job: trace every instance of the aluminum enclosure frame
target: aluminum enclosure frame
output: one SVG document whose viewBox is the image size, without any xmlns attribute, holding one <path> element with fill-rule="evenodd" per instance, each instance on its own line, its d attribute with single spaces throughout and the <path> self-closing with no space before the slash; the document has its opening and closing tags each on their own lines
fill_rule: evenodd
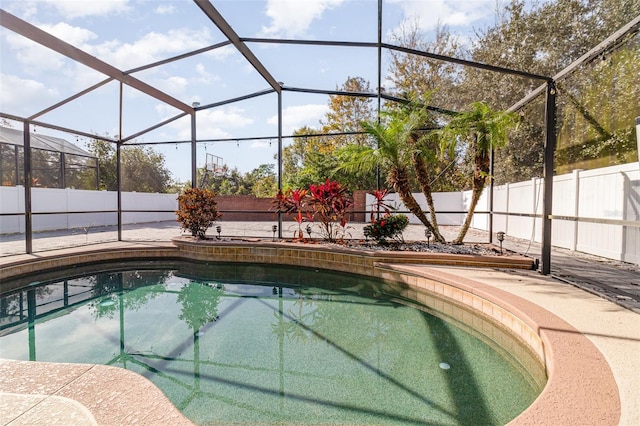
<svg viewBox="0 0 640 426">
<path fill-rule="evenodd" d="M 382 71 L 381 66 L 383 49 L 397 51 L 470 67 L 542 81 L 542 85 L 511 107 L 509 111 L 517 111 L 545 91 L 545 118 L 543 229 L 541 260 L 541 273 L 550 274 L 552 202 L 554 159 L 556 144 L 556 81 L 567 76 L 582 64 L 587 63 L 628 34 L 640 30 L 640 15 L 553 77 L 540 75 L 411 49 L 382 42 L 382 0 L 378 0 L 377 42 L 363 42 L 241 38 L 209 0 L 193 0 L 198 7 L 224 35 L 228 40 L 154 63 L 126 71 L 122 71 L 103 61 L 0 9 L 0 25 L 35 42 L 105 75 L 106 79 L 29 117 L 20 117 L 0 112 L 0 116 L 22 122 L 24 129 L 25 225 L 26 253 L 33 253 L 32 238 L 31 165 L 29 128 L 33 124 L 56 130 L 73 133 L 91 138 L 95 135 L 38 121 L 37 118 L 90 92 L 114 80 L 120 81 L 120 131 L 117 138 L 100 137 L 104 140 L 116 144 L 118 176 L 118 240 L 122 239 L 122 214 L 120 172 L 120 150 L 123 145 L 139 145 L 130 142 L 140 136 L 187 115 L 191 115 L 191 140 L 183 143 L 191 143 L 191 166 L 192 186 L 196 186 L 196 146 L 199 141 L 196 136 L 196 111 L 202 110 L 272 93 L 277 93 L 278 113 L 278 128 L 276 136 L 264 136 L 269 139 L 278 138 L 278 187 L 282 188 L 282 96 L 285 91 L 376 98 L 379 113 L 382 100 L 403 101 L 384 94 L 381 87 Z M 352 47 L 365 47 L 377 49 L 377 73 L 378 85 L 375 93 L 355 93 L 283 86 L 258 59 L 247 45 L 249 42 L 258 43 L 297 44 Z M 156 88 L 133 77 L 133 73 L 223 47 L 233 45 L 255 69 L 271 88 L 266 90 L 202 106 L 191 106 Z M 122 97 L 123 85 L 127 85 L 179 110 L 179 114 L 151 127 L 126 137 L 122 135 Z M 430 110 L 450 114 L 456 113 L 434 106 L 428 106 Z M 282 219 L 279 215 L 279 236 L 282 237 Z"/>
</svg>

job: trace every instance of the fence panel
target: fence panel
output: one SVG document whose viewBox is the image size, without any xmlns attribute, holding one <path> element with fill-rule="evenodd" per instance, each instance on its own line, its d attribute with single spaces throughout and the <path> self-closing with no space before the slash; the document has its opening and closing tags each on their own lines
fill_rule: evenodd
<svg viewBox="0 0 640 426">
<path fill-rule="evenodd" d="M 613 259 L 640 264 L 640 229 L 637 225 L 640 220 L 640 162 L 586 171 L 577 171 L 554 177 L 553 215 L 584 219 L 574 220 L 553 219 L 552 244 Z M 33 231 L 116 225 L 116 213 L 100 213 L 99 210 L 117 210 L 117 192 L 62 189 L 32 188 Z M 494 187 L 494 211 L 515 214 L 511 216 L 494 215 L 493 231 L 505 231 L 509 236 L 541 242 L 542 220 L 527 215 L 542 214 L 543 179 L 535 178 L 529 181 L 512 183 Z M 150 212 L 123 212 L 123 224 L 176 220 L 173 211 L 177 209 L 177 194 L 122 193 L 123 210 L 146 210 Z M 433 194 L 437 212 L 466 211 L 471 195 L 470 191 Z M 24 213 L 24 187 L 0 187 L 0 213 Z M 0 216 L 0 234 L 25 233 L 24 216 Z M 437 213 L 440 225 L 460 225 L 466 216 L 461 213 Z M 473 228 L 488 230 L 488 214 L 477 214 L 472 223 Z M 488 187 L 477 205 L 477 211 L 488 211 Z M 407 210 L 396 194 L 390 194 L 387 201 L 401 210 Z M 428 212 L 424 195 L 418 192 L 414 197 L 424 210 Z M 366 205 L 369 210 L 374 197 L 366 195 Z M 66 214 L 76 210 L 96 213 Z M 421 223 L 410 213 L 410 223 Z M 227 209 L 237 210 L 229 199 Z M 607 220 L 627 221 L 624 223 L 606 223 Z M 60 214 L 36 214 L 40 212 L 55 212 Z"/>
</svg>

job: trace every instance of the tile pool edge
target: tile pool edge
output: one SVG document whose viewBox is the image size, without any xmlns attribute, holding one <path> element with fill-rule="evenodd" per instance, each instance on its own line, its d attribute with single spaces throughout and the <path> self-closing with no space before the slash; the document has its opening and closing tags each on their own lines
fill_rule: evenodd
<svg viewBox="0 0 640 426">
<path fill-rule="evenodd" d="M 497 318 L 502 318 L 503 325 L 509 327 L 508 316 L 503 315 L 505 311 L 532 330 L 536 332 L 541 343 L 548 376 L 548 381 L 542 392 L 530 407 L 509 423 L 509 426 L 577 424 L 618 425 L 621 414 L 621 402 L 617 384 L 610 367 L 604 356 L 591 340 L 563 319 L 540 306 L 501 289 L 456 275 L 441 271 L 436 268 L 427 268 L 416 265 L 402 265 L 380 264 L 379 268 L 399 274 L 406 274 L 403 280 L 413 276 L 420 287 L 420 281 L 440 283 L 443 293 L 447 293 L 446 286 L 451 286 L 451 293 L 456 294 L 456 290 L 462 290 L 472 296 L 477 296 L 483 300 L 482 311 Z M 528 331 L 514 322 L 511 330 L 515 333 L 522 333 L 524 339 Z M 488 304 L 498 308 L 501 314 L 493 311 L 487 313 Z M 452 300 L 460 300 L 455 295 Z"/>
<path fill-rule="evenodd" d="M 618 389 L 610 368 L 603 355 L 588 338 L 560 318 L 541 307 L 505 291 L 458 276 L 447 274 L 430 267 L 431 263 L 416 265 L 415 256 L 408 256 L 403 260 L 385 253 L 360 253 L 355 250 L 296 244 L 210 244 L 205 246 L 192 242 L 184 244 L 174 242 L 174 247 L 170 244 L 155 244 L 147 245 L 114 243 L 47 253 L 36 256 L 24 255 L 15 263 L 1 258 L 2 273 L 0 279 L 46 269 L 107 260 L 124 260 L 138 258 L 181 258 L 187 260 L 262 263 L 314 267 L 396 280 L 415 287 L 431 291 L 428 283 L 433 283 L 433 291 L 456 303 L 462 303 L 486 315 L 491 315 L 512 330 L 520 330 L 520 338 L 531 345 L 543 359 L 548 371 L 548 381 L 542 393 L 530 407 L 509 424 L 516 425 L 551 424 L 618 424 L 621 409 Z M 158 406 L 154 408 L 157 412 L 175 409 L 167 400 L 168 407 Z M 111 381 L 119 382 L 120 372 L 112 371 Z M 133 389 L 136 385 L 128 379 Z M 506 264 L 501 264 L 507 268 L 514 268 Z M 498 267 L 491 264 L 485 266 Z"/>
</svg>

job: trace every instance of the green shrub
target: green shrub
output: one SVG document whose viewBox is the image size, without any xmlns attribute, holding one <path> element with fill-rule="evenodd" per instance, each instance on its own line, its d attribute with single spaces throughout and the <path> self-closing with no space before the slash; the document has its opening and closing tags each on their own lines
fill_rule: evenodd
<svg viewBox="0 0 640 426">
<path fill-rule="evenodd" d="M 405 230 L 409 223 L 409 220 L 407 216 L 403 214 L 386 214 L 364 227 L 364 236 L 373 239 L 379 244 L 386 244 L 389 240 L 393 240 L 397 242 L 403 242 L 402 232 Z"/>
</svg>

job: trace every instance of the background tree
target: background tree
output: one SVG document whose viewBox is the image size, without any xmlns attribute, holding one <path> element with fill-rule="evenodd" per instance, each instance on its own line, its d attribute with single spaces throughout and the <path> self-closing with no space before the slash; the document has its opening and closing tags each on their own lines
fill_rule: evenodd
<svg viewBox="0 0 640 426">
<path fill-rule="evenodd" d="M 457 89 L 461 73 L 460 66 L 449 62 L 433 60 L 425 57 L 402 52 L 390 51 L 389 79 L 392 83 L 391 91 L 393 95 L 410 101 L 414 108 L 420 104 L 441 107 L 445 109 L 455 110 L 459 108 Z M 458 191 L 470 180 L 461 172 L 462 159 L 457 157 L 455 152 L 438 155 L 439 147 L 438 135 L 434 134 L 429 138 L 421 138 L 419 145 L 420 150 L 415 152 L 417 156 L 414 161 L 418 177 L 422 179 L 420 187 L 430 193 L 429 187 L 434 191 Z M 426 33 L 421 32 L 416 21 L 408 21 L 391 34 L 391 38 L 395 44 L 415 50 L 429 52 L 451 57 L 460 57 L 462 52 L 458 39 L 451 34 L 446 26 L 439 25 L 435 28 L 433 39 L 429 40 Z M 426 116 L 422 128 L 434 128 L 441 124 L 446 118 L 432 112 Z M 401 107 L 387 102 L 387 109 L 395 109 Z"/>
<path fill-rule="evenodd" d="M 293 135 L 295 136 L 292 143 L 283 149 L 283 183 L 286 188 L 294 188 L 307 187 L 312 183 L 323 181 L 330 175 L 336 161 L 331 157 L 335 149 L 330 138 L 317 135 L 323 132 L 306 126 L 294 131 Z"/>
<path fill-rule="evenodd" d="M 467 55 L 473 60 L 552 77 L 640 13 L 640 0 L 560 0 L 542 3 L 529 7 L 524 0 L 512 0 L 507 6 L 496 11 L 497 19 L 496 24 L 477 33 Z M 542 161 L 544 125 L 543 120 L 543 100 L 541 96 L 522 112 L 524 119 L 519 130 L 510 136 L 510 142 L 507 148 L 496 152 L 496 183 L 529 179 L 542 174 Z M 483 100 L 499 109 L 510 107 L 541 82 L 517 77 L 465 68 L 458 93 L 462 102 L 467 103 L 476 100 Z M 577 100 L 582 95 L 575 90 L 592 81 L 593 74 L 577 72 L 563 80 L 558 99 L 558 123 L 569 127 L 564 134 L 571 133 L 572 116 L 577 112 L 582 116 L 578 120 L 585 120 L 580 112 L 574 110 L 575 104 L 563 94 L 568 90 Z M 593 92 L 607 92 L 612 104 L 622 105 L 624 101 L 624 90 L 614 90 L 618 82 L 614 79 L 600 82 L 592 87 Z M 589 111 L 601 124 L 615 121 L 615 117 L 593 109 Z M 578 141 L 574 139 L 570 146 L 574 147 L 568 155 L 580 157 L 580 146 L 589 140 Z M 600 138 L 599 143 L 617 146 L 624 150 L 626 145 L 619 140 L 626 140 L 624 135 L 608 143 Z M 624 42 L 625 48 L 637 52 L 637 42 Z M 559 141 L 558 150 L 566 149 L 565 139 Z M 631 121 L 626 126 L 627 132 L 633 131 Z M 616 153 L 617 158 L 625 157 Z M 637 71 L 630 74 L 637 76 Z"/>
<path fill-rule="evenodd" d="M 275 165 L 271 164 L 261 164 L 256 168 L 244 174 L 236 168 L 231 169 L 226 165 L 215 173 L 208 171 L 203 167 L 196 170 L 198 186 L 204 189 L 209 189 L 219 195 L 254 195 L 257 197 L 272 197 L 277 189 L 277 176 L 275 172 Z M 191 183 L 187 182 L 182 190 L 191 187 Z"/>
<path fill-rule="evenodd" d="M 449 109 L 455 107 L 457 96 L 455 92 L 460 74 L 460 66 L 450 62 L 440 61 L 416 55 L 391 50 L 388 77 L 392 84 L 391 92 L 396 96 L 406 97 L 402 94 L 412 93 L 422 97 L 429 96 L 429 100 L 434 105 Z M 391 33 L 390 37 L 393 43 L 406 48 L 452 57 L 461 57 L 462 51 L 458 39 L 450 33 L 446 26 L 439 25 L 435 28 L 433 38 L 429 40 L 426 33 L 420 31 L 417 21 L 408 21 Z"/>
<path fill-rule="evenodd" d="M 99 174 L 100 172 L 99 187 L 102 190 L 117 190 L 117 176 L 116 153 L 115 144 L 97 139 L 94 139 L 88 142 L 88 151 L 92 153 L 98 160 Z"/>
<path fill-rule="evenodd" d="M 165 166 L 165 158 L 163 154 L 157 152 L 150 147 L 134 146 L 121 147 L 121 190 L 126 191 L 149 192 L 165 193 L 173 184 L 171 173 Z M 100 189 L 113 191 L 117 190 L 117 178 L 116 147 L 114 143 L 94 139 L 89 142 L 88 149 L 97 158 L 100 172 Z"/>
<path fill-rule="evenodd" d="M 329 95 L 329 111 L 326 113 L 325 120 L 320 120 L 322 125 L 321 130 L 322 133 L 336 133 L 363 132 L 360 122 L 370 120 L 376 116 L 376 111 L 372 99 L 368 97 L 363 97 L 340 95 Z M 366 145 L 371 143 L 370 138 L 365 134 L 360 134 L 332 136 L 328 141 L 328 145 L 332 147 L 332 151 L 338 148 L 353 144 L 360 145 Z M 361 77 L 348 77 L 341 87 L 336 87 L 336 90 L 358 93 L 373 93 L 370 87 L 370 83 Z"/>
<path fill-rule="evenodd" d="M 577 71 L 575 76 L 568 84 L 564 82 L 558 86 L 563 106 L 558 133 L 557 168 L 559 172 L 567 172 L 577 168 L 586 169 L 636 161 L 636 140 L 634 118 L 640 115 L 640 73 L 637 68 L 640 63 L 640 37 L 636 36 L 624 45 L 620 50 L 610 53 Z"/>
<path fill-rule="evenodd" d="M 257 197 L 271 197 L 277 192 L 277 177 L 275 171 L 275 165 L 271 164 L 262 164 L 245 175 L 245 180 L 247 184 L 247 187 L 251 188 L 251 193 Z"/>
<path fill-rule="evenodd" d="M 290 188 L 307 187 L 311 184 L 324 181 L 328 178 L 338 180 L 350 192 L 359 189 L 374 189 L 377 185 L 375 171 L 348 173 L 337 167 L 345 160 L 340 152 L 341 148 L 349 145 L 368 146 L 375 142 L 366 134 L 319 136 L 325 133 L 336 133 L 363 132 L 361 121 L 375 119 L 376 113 L 371 98 L 342 95 L 331 95 L 329 102 L 329 109 L 319 129 L 304 127 L 294 131 L 294 135 L 301 136 L 294 139 L 292 144 L 284 148 L 283 153 L 284 186 Z M 371 93 L 370 84 L 361 77 L 349 77 L 338 90 L 356 93 Z"/>
<path fill-rule="evenodd" d="M 172 179 L 171 172 L 165 167 L 165 158 L 163 154 L 156 152 L 152 147 L 134 146 L 132 147 L 123 147 L 121 150 L 121 174 L 122 190 L 127 191 L 148 192 L 165 193 L 172 184 Z"/>
</svg>

